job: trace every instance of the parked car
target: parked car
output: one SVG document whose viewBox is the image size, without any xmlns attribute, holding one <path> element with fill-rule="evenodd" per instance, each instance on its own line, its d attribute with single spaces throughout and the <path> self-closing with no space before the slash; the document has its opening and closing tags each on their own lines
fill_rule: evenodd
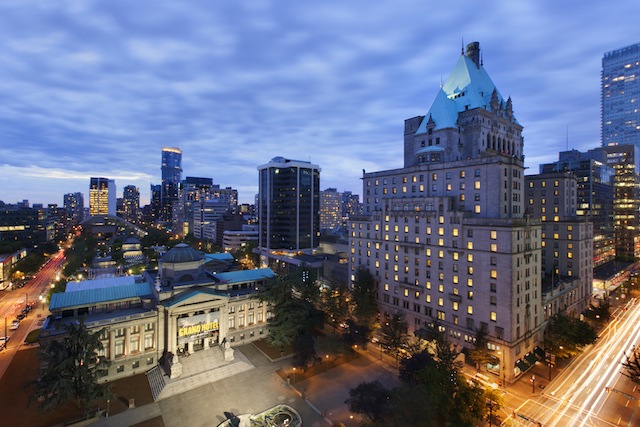
<svg viewBox="0 0 640 427">
<path fill-rule="evenodd" d="M 12 321 L 11 326 L 10 324 L 9 330 L 17 330 L 20 324 L 20 321 L 16 319 L 17 320 Z"/>
<path fill-rule="evenodd" d="M 23 313 L 21 313 L 16 316 L 16 320 L 20 321 L 24 319 L 27 316 Z"/>
</svg>

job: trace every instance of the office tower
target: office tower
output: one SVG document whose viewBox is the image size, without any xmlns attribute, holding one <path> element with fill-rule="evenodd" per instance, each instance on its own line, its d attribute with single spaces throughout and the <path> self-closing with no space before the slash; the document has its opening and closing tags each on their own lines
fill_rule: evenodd
<svg viewBox="0 0 640 427">
<path fill-rule="evenodd" d="M 181 149 L 173 147 L 166 147 L 162 149 L 162 164 L 161 168 L 162 182 L 160 216 L 158 219 L 162 222 L 171 223 L 172 219 L 172 209 L 173 205 L 178 199 L 178 193 L 182 172 L 181 163 L 182 153 Z"/>
<path fill-rule="evenodd" d="M 524 216 L 524 165 L 522 127 L 515 118 L 511 99 L 504 100 L 484 68 L 478 42 L 468 45 L 437 94 L 427 114 L 405 120 L 404 141 L 404 168 L 363 173 L 363 215 L 352 218 L 349 225 L 349 279 L 352 284 L 360 267 L 369 270 L 377 282 L 377 292 L 382 322 L 398 310 L 403 313 L 411 331 L 417 331 L 436 322 L 440 331 L 459 347 L 473 348 L 479 329 L 486 333 L 489 350 L 495 350 L 495 360 L 486 368 L 510 382 L 529 368 L 531 360 L 543 352 L 538 346 L 544 336 L 540 274 L 541 264 L 541 221 Z"/>
<path fill-rule="evenodd" d="M 80 223 L 84 218 L 84 196 L 80 191 L 75 193 L 68 193 L 63 196 L 63 204 L 67 217 L 67 221 L 72 225 L 76 225 Z"/>
<path fill-rule="evenodd" d="M 319 222 L 319 196 L 320 170 L 319 166 L 303 161 L 286 159 L 282 157 L 275 157 L 269 163 L 258 166 L 259 174 L 259 247 L 262 253 L 263 262 L 268 263 L 275 253 L 285 254 L 310 253 L 318 246 Z"/>
<path fill-rule="evenodd" d="M 127 221 L 133 223 L 137 223 L 140 218 L 140 195 L 139 190 L 136 186 L 132 185 L 124 186 L 123 195 L 123 218 Z"/>
<path fill-rule="evenodd" d="M 150 223 L 157 223 L 161 217 L 162 205 L 162 196 L 161 198 L 162 190 L 162 185 L 158 184 L 150 184 L 150 196 L 149 215 L 146 215 L 145 220 Z"/>
<path fill-rule="evenodd" d="M 605 53 L 602 62 L 601 91 L 601 134 L 603 146 L 630 144 L 640 146 L 640 110 L 638 106 L 640 94 L 640 43 Z"/>
<path fill-rule="evenodd" d="M 526 176 L 525 183 L 528 193 L 528 212 L 532 217 L 541 219 L 542 225 L 541 272 L 542 276 L 543 311 L 545 320 L 559 312 L 564 312 L 574 317 L 578 316 L 589 306 L 593 289 L 593 224 L 588 216 L 577 216 L 577 178 L 572 172 L 552 172 Z"/>
<path fill-rule="evenodd" d="M 195 238 L 210 241 L 216 241 L 218 232 L 218 222 L 228 211 L 228 205 L 217 200 L 202 200 L 194 205 L 194 220 L 193 233 Z"/>
<path fill-rule="evenodd" d="M 194 208 L 199 205 L 202 201 L 211 199 L 213 183 L 211 178 L 194 177 L 186 177 L 181 184 L 179 191 L 178 201 L 173 207 L 173 233 L 185 236 L 190 233 L 194 234 Z"/>
<path fill-rule="evenodd" d="M 601 148 L 606 154 L 607 164 L 615 170 L 614 183 L 614 204 L 613 208 L 616 258 L 622 260 L 631 261 L 640 256 L 640 239 L 639 232 L 640 220 L 639 216 L 640 208 L 640 146 L 631 144 L 607 146 Z"/>
<path fill-rule="evenodd" d="M 540 165 L 539 170 L 540 174 L 548 174 L 556 172 L 572 172 L 576 177 L 577 202 L 576 216 L 584 217 L 593 223 L 593 268 L 597 267 L 615 259 L 615 240 L 613 208 L 614 204 L 614 180 L 615 172 L 613 168 L 607 164 L 606 152 L 599 148 L 582 153 L 576 149 L 559 153 L 559 161 Z"/>
<path fill-rule="evenodd" d="M 109 215 L 116 216 L 116 190 L 115 181 L 106 178 L 92 177 L 90 180 L 90 189 L 89 193 L 90 203 L 90 215 Z"/>
<path fill-rule="evenodd" d="M 337 192 L 337 188 L 328 188 L 325 190 L 320 192 L 320 231 L 328 231 L 337 230 L 342 224 L 342 200 L 343 196 L 342 193 Z"/>
</svg>

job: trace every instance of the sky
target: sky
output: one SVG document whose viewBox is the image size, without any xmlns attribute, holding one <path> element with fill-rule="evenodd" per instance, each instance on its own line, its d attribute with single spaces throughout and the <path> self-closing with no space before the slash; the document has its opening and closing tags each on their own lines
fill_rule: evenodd
<svg viewBox="0 0 640 427">
<path fill-rule="evenodd" d="M 602 54 L 640 41 L 640 1 L 593 2 L 552 0 L 431 2 L 422 0 L 368 1 L 299 1 L 121 0 L 99 1 L 1 0 L 0 5 L 0 201 L 62 204 L 64 193 L 84 192 L 86 206 L 90 176 L 114 178 L 120 198 L 125 185 L 139 186 L 142 205 L 149 202 L 149 185 L 160 183 L 161 147 L 181 147 L 183 176 L 210 177 L 216 184 L 237 189 L 241 203 L 252 203 L 257 192 L 257 167 L 277 156 L 308 161 L 321 166 L 321 189 L 332 187 L 362 195 L 361 170 L 369 172 L 403 167 L 403 120 L 426 114 L 440 87 L 459 58 L 462 44 L 479 41 L 485 68 L 503 96 L 512 98 L 515 117 L 524 127 L 526 173 L 538 173 L 538 164 L 557 160 L 558 152 L 569 148 L 583 151 L 600 146 L 600 77 Z"/>
</svg>

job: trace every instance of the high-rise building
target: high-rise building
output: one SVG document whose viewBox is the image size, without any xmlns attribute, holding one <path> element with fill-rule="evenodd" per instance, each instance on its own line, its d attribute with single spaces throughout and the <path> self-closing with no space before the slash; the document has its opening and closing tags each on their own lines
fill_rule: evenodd
<svg viewBox="0 0 640 427">
<path fill-rule="evenodd" d="M 325 190 L 320 192 L 320 231 L 328 231 L 337 230 L 342 224 L 342 201 L 343 197 L 342 193 L 339 193 L 336 188 L 328 188 Z"/>
<path fill-rule="evenodd" d="M 504 99 L 483 67 L 478 43 L 470 43 L 460 57 L 426 115 L 405 120 L 403 168 L 363 174 L 364 214 L 351 219 L 349 226 L 349 267 L 351 284 L 360 268 L 369 270 L 377 282 L 377 292 L 382 321 L 398 311 L 403 313 L 412 332 L 437 322 L 439 330 L 457 345 L 473 348 L 479 329 L 486 333 L 489 350 L 495 350 L 495 360 L 486 367 L 509 382 L 526 371 L 543 351 L 539 346 L 544 329 L 540 273 L 541 269 L 541 222 L 524 215 L 524 165 L 522 127 L 514 115 L 511 99 Z"/>
<path fill-rule="evenodd" d="M 124 186 L 123 195 L 123 214 L 124 219 L 134 224 L 138 222 L 140 218 L 140 195 L 139 190 L 136 186 L 132 185 Z"/>
<path fill-rule="evenodd" d="M 601 91 L 601 123 L 602 145 L 605 146 L 627 144 L 633 144 L 640 147 L 640 110 L 638 106 L 640 93 L 640 42 L 626 47 L 605 53 L 602 62 Z"/>
<path fill-rule="evenodd" d="M 265 265 L 277 254 L 285 254 L 312 253 L 318 245 L 319 223 L 320 167 L 309 162 L 286 159 L 282 157 L 275 157 L 269 163 L 258 166 L 259 174 L 259 204 L 258 208 L 259 222 L 259 245 Z"/>
<path fill-rule="evenodd" d="M 92 177 L 90 181 L 89 199 L 90 203 L 90 215 L 109 215 L 116 216 L 116 190 L 115 181 L 106 178 Z"/>
<path fill-rule="evenodd" d="M 613 208 L 614 204 L 614 180 L 615 172 L 613 168 L 607 164 L 606 152 L 599 148 L 585 153 L 575 150 L 560 152 L 558 162 L 540 165 L 539 174 L 550 174 L 556 172 L 572 172 L 577 178 L 577 199 L 576 216 L 584 217 L 593 223 L 593 268 L 597 267 L 615 259 L 615 240 Z M 550 189 L 548 199 L 551 203 L 554 190 Z M 554 215 L 550 212 L 540 212 L 540 215 Z M 553 209 L 552 204 L 548 209 Z"/>
<path fill-rule="evenodd" d="M 615 170 L 614 183 L 614 204 L 613 208 L 616 257 L 621 260 L 631 261 L 640 256 L 640 162 L 640 146 L 631 144 L 607 146 L 601 148 L 606 154 L 607 164 Z"/>
<path fill-rule="evenodd" d="M 194 218 L 195 209 L 199 207 L 201 202 L 212 199 L 211 191 L 213 184 L 211 178 L 195 177 L 186 177 L 180 186 L 178 202 L 173 206 L 173 229 L 174 233 L 184 236 L 190 233 L 194 233 Z"/>
<path fill-rule="evenodd" d="M 63 196 L 63 204 L 66 214 L 67 218 L 67 222 L 72 225 L 76 225 L 80 223 L 84 218 L 84 196 L 80 191 L 75 193 L 68 193 Z"/>
<path fill-rule="evenodd" d="M 543 311 L 545 320 L 559 312 L 563 312 L 575 317 L 579 316 L 589 305 L 593 291 L 593 224 L 588 216 L 577 216 L 577 178 L 572 172 L 553 172 L 526 176 L 525 182 L 528 193 L 528 210 L 532 217 L 541 219 L 542 225 L 541 272 L 542 276 Z"/>
<path fill-rule="evenodd" d="M 178 201 L 178 193 L 181 180 L 182 169 L 181 166 L 182 153 L 181 149 L 173 147 L 166 147 L 162 149 L 162 164 L 161 168 L 162 180 L 160 221 L 167 223 L 171 223 L 172 219 L 172 212 L 173 204 Z"/>
</svg>

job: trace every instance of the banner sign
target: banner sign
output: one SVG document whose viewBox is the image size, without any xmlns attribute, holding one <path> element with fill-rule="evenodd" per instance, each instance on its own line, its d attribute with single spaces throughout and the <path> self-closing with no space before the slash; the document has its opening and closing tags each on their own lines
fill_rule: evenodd
<svg viewBox="0 0 640 427">
<path fill-rule="evenodd" d="M 178 344 L 183 344 L 211 336 L 213 332 L 219 330 L 219 311 L 187 317 L 177 319 L 178 323 Z"/>
</svg>

